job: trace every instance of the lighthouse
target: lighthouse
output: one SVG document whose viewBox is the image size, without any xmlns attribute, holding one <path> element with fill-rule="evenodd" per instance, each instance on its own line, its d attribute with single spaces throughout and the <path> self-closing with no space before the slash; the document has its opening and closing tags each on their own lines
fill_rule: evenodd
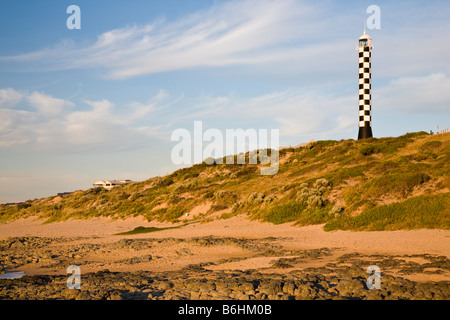
<svg viewBox="0 0 450 320">
<path fill-rule="evenodd" d="M 358 140 L 372 137 L 372 131 L 371 127 L 372 123 L 371 118 L 371 62 L 372 40 L 364 28 L 364 34 L 359 39 L 359 44 L 357 48 L 359 55 L 359 127 Z"/>
</svg>

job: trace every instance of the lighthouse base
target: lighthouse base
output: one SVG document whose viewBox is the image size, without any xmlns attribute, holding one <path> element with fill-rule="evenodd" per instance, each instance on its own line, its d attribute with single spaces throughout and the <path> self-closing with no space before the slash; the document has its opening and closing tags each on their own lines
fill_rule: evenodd
<svg viewBox="0 0 450 320">
<path fill-rule="evenodd" d="M 373 137 L 371 127 L 369 126 L 365 126 L 363 127 L 359 127 L 358 140 L 364 139 L 371 138 Z"/>
</svg>

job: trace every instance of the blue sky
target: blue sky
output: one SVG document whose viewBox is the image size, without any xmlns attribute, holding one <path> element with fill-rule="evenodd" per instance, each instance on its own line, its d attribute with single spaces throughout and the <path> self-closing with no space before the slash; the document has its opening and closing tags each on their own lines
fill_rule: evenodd
<svg viewBox="0 0 450 320">
<path fill-rule="evenodd" d="M 89 188 L 96 179 L 132 179 L 137 181 L 169 173 L 176 169 L 170 157 L 174 142 L 170 141 L 171 133 L 178 128 L 193 130 L 194 120 L 202 120 L 204 128 L 233 129 L 279 129 L 281 146 L 295 145 L 311 139 L 355 139 L 357 135 L 358 112 L 357 41 L 362 34 L 368 5 L 378 5 L 381 10 L 381 29 L 367 30 L 374 43 L 372 66 L 372 98 L 373 132 L 376 137 L 396 136 L 409 132 L 450 127 L 450 35 L 450 3 L 446 1 L 318 1 L 287 0 L 231 1 L 112 1 L 98 0 L 46 1 L 4 0 L 0 3 L 0 192 L 0 202 L 20 201 L 47 196 L 60 192 Z M 81 30 L 68 30 L 66 8 L 73 3 L 81 8 Z"/>
</svg>

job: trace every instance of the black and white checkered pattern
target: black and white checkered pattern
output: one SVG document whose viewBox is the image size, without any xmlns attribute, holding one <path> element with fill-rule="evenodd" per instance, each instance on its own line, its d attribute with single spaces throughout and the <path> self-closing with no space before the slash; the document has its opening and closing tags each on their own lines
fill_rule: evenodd
<svg viewBox="0 0 450 320">
<path fill-rule="evenodd" d="M 371 50 L 372 48 L 369 43 L 369 46 L 363 46 L 357 48 L 359 53 L 359 127 L 371 127 L 372 123 L 371 122 Z"/>
</svg>

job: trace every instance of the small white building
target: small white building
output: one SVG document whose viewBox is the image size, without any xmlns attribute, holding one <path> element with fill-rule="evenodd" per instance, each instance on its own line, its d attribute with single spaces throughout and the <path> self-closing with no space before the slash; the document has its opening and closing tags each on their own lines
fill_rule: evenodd
<svg viewBox="0 0 450 320">
<path fill-rule="evenodd" d="M 102 187 L 108 190 L 112 189 L 114 186 L 121 185 L 132 182 L 132 180 L 112 180 L 108 181 L 104 180 L 106 181 L 97 181 L 93 183 L 93 186 L 96 187 Z"/>
</svg>

